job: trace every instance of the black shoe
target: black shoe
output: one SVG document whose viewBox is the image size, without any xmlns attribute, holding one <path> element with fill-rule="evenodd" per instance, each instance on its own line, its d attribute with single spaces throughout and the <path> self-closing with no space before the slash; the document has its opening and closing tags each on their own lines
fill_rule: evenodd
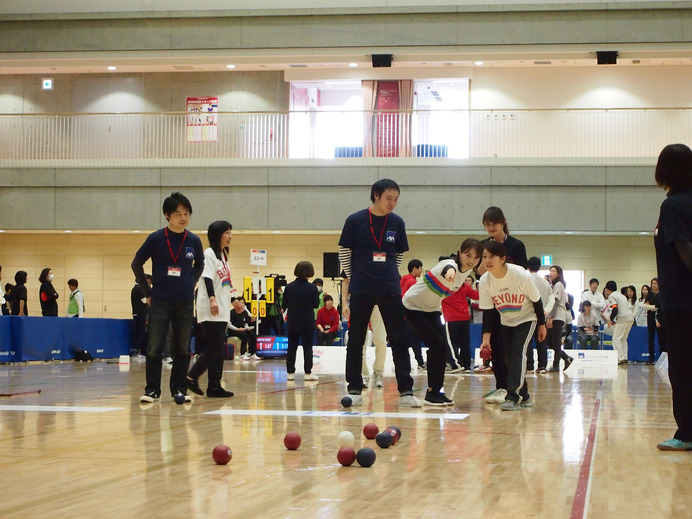
<svg viewBox="0 0 692 519">
<path fill-rule="evenodd" d="M 425 395 L 424 402 L 426 404 L 436 406 L 443 406 L 448 405 L 449 400 L 444 394 L 440 393 L 433 393 L 428 390 Z"/>
<path fill-rule="evenodd" d="M 152 403 L 156 400 L 160 398 L 160 393 L 154 390 L 148 390 L 150 391 L 145 391 L 145 392 L 140 398 L 140 402 L 143 403 Z"/>
<path fill-rule="evenodd" d="M 564 361 L 564 366 L 563 371 L 566 371 L 570 366 L 573 362 L 574 360 L 573 358 L 568 356 Z"/>
<path fill-rule="evenodd" d="M 209 387 L 206 392 L 207 397 L 227 398 L 235 396 L 233 392 L 228 391 L 221 387 L 213 388 Z"/>
<path fill-rule="evenodd" d="M 186 385 L 189 390 L 198 395 L 203 396 L 204 392 L 203 391 L 199 385 L 197 380 L 193 380 L 189 378 L 186 378 Z"/>
</svg>

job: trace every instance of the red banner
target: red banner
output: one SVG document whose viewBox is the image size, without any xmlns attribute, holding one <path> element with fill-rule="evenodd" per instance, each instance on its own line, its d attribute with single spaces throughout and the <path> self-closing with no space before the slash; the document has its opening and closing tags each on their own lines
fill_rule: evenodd
<svg viewBox="0 0 692 519">
<path fill-rule="evenodd" d="M 377 151 L 376 156 L 381 157 L 395 157 L 399 155 L 399 113 L 382 113 L 377 115 Z M 399 86 L 397 81 L 378 81 L 377 86 L 376 110 L 399 110 Z"/>
</svg>

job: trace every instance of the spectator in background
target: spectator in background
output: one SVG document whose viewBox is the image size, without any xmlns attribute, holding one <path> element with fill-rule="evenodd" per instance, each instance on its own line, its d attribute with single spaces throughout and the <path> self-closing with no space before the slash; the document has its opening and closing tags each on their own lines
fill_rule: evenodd
<svg viewBox="0 0 692 519">
<path fill-rule="evenodd" d="M 559 365 L 561 358 L 564 362 L 563 370 L 568 369 L 573 360 L 562 348 L 562 334 L 569 310 L 567 308 L 567 300 L 566 283 L 564 279 L 563 270 L 559 265 L 554 265 L 550 267 L 549 276 L 555 301 L 553 308 L 549 314 L 546 324 L 547 330 L 547 339 L 554 352 L 553 365 L 548 371 L 551 372 L 559 372 Z"/>
<path fill-rule="evenodd" d="M 15 286 L 11 289 L 10 299 L 11 315 L 18 316 L 28 316 L 27 293 L 26 285 L 28 277 L 27 272 L 19 270 L 15 275 Z"/>
<path fill-rule="evenodd" d="M 409 261 L 407 268 L 409 273 L 401 277 L 400 282 L 402 299 L 408 289 L 416 283 L 423 273 L 423 263 L 418 259 L 413 259 Z M 423 358 L 422 353 L 421 341 L 409 323 L 405 320 L 405 329 L 408 346 L 412 349 L 418 366 L 418 371 L 426 371 L 427 365 Z"/>
<path fill-rule="evenodd" d="M 445 328 L 447 340 L 451 349 L 448 353 L 447 361 L 450 366 L 450 373 L 470 373 L 472 366 L 472 362 L 470 342 L 470 321 L 471 317 L 469 299 L 478 300 L 479 296 L 473 285 L 473 278 L 467 276 L 457 291 L 442 300 L 441 305 L 442 312 L 445 322 Z"/>
<path fill-rule="evenodd" d="M 10 296 L 13 285 L 7 282 L 4 287 L 4 301 L 5 301 L 2 305 L 2 315 L 11 315 L 10 302 Z"/>
<path fill-rule="evenodd" d="M 78 282 L 75 278 L 68 279 L 68 286 L 70 290 L 66 315 L 68 317 L 84 317 L 84 296 L 78 288 Z"/>
<path fill-rule="evenodd" d="M 655 360 L 655 338 L 658 337 L 660 352 L 667 351 L 667 344 L 665 331 L 662 314 L 660 310 L 660 296 L 658 278 L 656 277 L 651 280 L 651 289 L 647 301 L 652 308 L 647 311 L 648 343 L 648 347 L 651 361 Z"/>
<path fill-rule="evenodd" d="M 144 289 L 136 282 L 131 291 L 131 297 L 132 315 L 134 322 L 134 327 L 132 341 L 131 353 L 133 356 L 138 355 L 146 356 L 147 343 L 148 300 Z M 150 291 L 152 284 L 152 276 L 146 273 L 145 278 Z"/>
<path fill-rule="evenodd" d="M 599 330 L 600 324 L 600 317 L 598 313 L 592 310 L 592 303 L 587 300 L 582 302 L 581 307 L 581 312 L 578 317 L 577 323 L 578 331 L 578 341 L 581 349 L 598 349 L 600 342 Z"/>
<path fill-rule="evenodd" d="M 0 307 L 2 310 L 2 315 L 8 315 L 8 313 L 6 313 L 6 300 L 4 296 L 5 295 L 0 294 Z M 2 279 L 2 268 L 0 265 L 0 282 Z"/>
<path fill-rule="evenodd" d="M 54 277 L 52 270 L 49 268 L 44 268 L 41 273 L 38 279 L 41 284 L 39 292 L 39 298 L 43 317 L 44 316 L 58 316 L 58 309 L 57 300 L 59 296 L 52 284 Z"/>
<path fill-rule="evenodd" d="M 596 277 L 589 280 L 589 289 L 583 291 L 581 297 L 582 301 L 590 301 L 592 308 L 599 316 L 606 308 L 606 302 L 604 297 L 601 292 L 598 291 L 599 285 L 599 281 Z"/>
<path fill-rule="evenodd" d="M 606 283 L 604 295 L 607 296 L 611 311 L 609 318 L 609 323 L 613 328 L 613 347 L 618 353 L 618 364 L 627 364 L 628 347 L 627 338 L 633 323 L 634 317 L 627 299 L 621 293 L 617 291 L 617 285 L 615 281 L 611 280 Z"/>
<path fill-rule="evenodd" d="M 315 381 L 319 379 L 312 371 L 313 364 L 312 351 L 313 338 L 315 326 L 314 310 L 320 303 L 317 285 L 308 283 L 308 279 L 314 276 L 314 268 L 311 262 L 305 261 L 299 261 L 294 270 L 295 280 L 287 285 L 284 293 L 283 306 L 287 311 L 287 335 L 288 339 L 287 366 L 288 380 L 295 380 L 295 366 L 297 350 L 300 343 L 303 347 L 305 381 Z"/>
<path fill-rule="evenodd" d="M 318 332 L 318 345 L 323 346 L 331 346 L 338 331 L 340 320 L 338 312 L 333 305 L 333 297 L 327 294 L 324 297 L 324 307 L 318 310 L 316 325 Z"/>
<path fill-rule="evenodd" d="M 647 301 L 650 290 L 650 286 L 646 284 L 642 286 L 639 299 L 637 301 L 637 311 L 635 314 L 635 322 L 637 326 L 647 326 L 647 311 L 650 307 Z"/>
<path fill-rule="evenodd" d="M 228 335 L 240 338 L 241 342 L 240 351 L 240 356 L 235 355 L 242 360 L 253 360 L 258 361 L 262 359 L 256 354 L 256 343 L 257 339 L 254 322 L 256 320 L 248 310 L 243 297 L 237 297 L 230 300 L 233 307 L 230 313 L 230 321 Z"/>
<path fill-rule="evenodd" d="M 527 266 L 530 274 L 529 278 L 539 291 L 544 311 L 546 316 L 551 313 L 555 302 L 555 298 L 550 284 L 545 278 L 538 274 L 541 266 L 541 262 L 539 258 L 534 256 L 528 259 Z M 547 373 L 548 351 L 548 343 L 545 339 L 539 342 L 538 335 L 538 330 L 534 331 L 532 342 L 536 345 L 538 361 L 538 367 L 535 372 L 543 373 Z M 534 361 L 532 347 L 527 348 L 527 371 L 533 371 L 535 365 Z"/>
<path fill-rule="evenodd" d="M 323 290 L 324 281 L 320 278 L 316 278 L 312 283 L 317 287 L 319 298 L 319 305 L 314 311 L 314 317 L 316 320 L 317 313 L 320 309 L 324 307 L 324 298 L 325 294 Z"/>
</svg>

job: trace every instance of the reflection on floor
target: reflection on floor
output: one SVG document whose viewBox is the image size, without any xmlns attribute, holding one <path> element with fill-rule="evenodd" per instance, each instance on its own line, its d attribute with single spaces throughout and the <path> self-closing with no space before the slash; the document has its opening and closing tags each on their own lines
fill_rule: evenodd
<svg viewBox="0 0 692 519">
<path fill-rule="evenodd" d="M 633 365 L 618 368 L 615 379 L 570 378 L 564 374 L 528 375 L 528 385 L 535 407 L 505 413 L 496 405 L 483 403 L 482 396 L 495 388 L 493 375 L 447 375 L 445 392 L 456 404 L 448 408 L 399 409 L 395 378 L 387 372 L 384 388 L 364 391 L 364 407 L 345 410 L 338 404 L 345 391 L 343 374 L 334 369 L 322 369 L 319 382 L 305 382 L 301 373 L 287 382 L 282 360 L 256 362 L 227 362 L 223 384 L 237 394 L 229 400 L 195 397 L 191 404 L 176 405 L 165 390 L 160 402 L 141 406 L 138 401 L 144 385 L 144 362 L 135 362 L 127 368 L 103 362 L 0 366 L 0 393 L 43 391 L 0 399 L 0 518 L 79 517 L 125 517 L 370 518 L 551 518 L 588 516 L 592 518 L 692 517 L 692 453 L 659 452 L 654 445 L 674 432 L 670 388 L 653 366 Z M 357 447 L 371 446 L 378 457 L 372 468 L 341 467 L 336 458 L 338 432 L 353 431 Z M 372 421 L 381 428 L 396 424 L 402 431 L 401 441 L 385 450 L 363 436 L 362 427 Z M 234 456 L 227 466 L 216 466 L 210 457 L 214 446 L 223 443 L 231 447 Z M 303 445 L 296 451 L 285 450 L 282 437 L 291 430 L 300 433 Z M 418 396 L 425 392 L 426 375 L 414 374 Z M 164 368 L 164 388 L 171 368 Z"/>
</svg>

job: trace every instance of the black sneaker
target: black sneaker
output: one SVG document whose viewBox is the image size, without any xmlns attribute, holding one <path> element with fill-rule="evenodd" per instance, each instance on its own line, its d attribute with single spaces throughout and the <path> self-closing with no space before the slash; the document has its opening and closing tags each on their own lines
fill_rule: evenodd
<svg viewBox="0 0 692 519">
<path fill-rule="evenodd" d="M 207 397 L 227 398 L 235 396 L 233 392 L 228 391 L 221 387 L 215 388 L 208 388 L 206 392 Z"/>
<path fill-rule="evenodd" d="M 152 403 L 156 400 L 160 398 L 160 394 L 154 390 L 148 390 L 150 391 L 145 391 L 145 393 L 141 396 L 139 401 L 142 403 Z"/>
<path fill-rule="evenodd" d="M 564 361 L 564 364 L 563 371 L 566 371 L 570 366 L 574 360 L 573 358 L 568 356 Z"/>
<path fill-rule="evenodd" d="M 436 406 L 443 406 L 448 405 L 448 400 L 444 394 L 440 393 L 433 393 L 428 390 L 425 395 L 424 402 L 426 404 Z"/>
<path fill-rule="evenodd" d="M 203 391 L 199 385 L 197 380 L 193 380 L 189 378 L 186 378 L 186 385 L 189 390 L 198 395 L 203 396 L 204 392 Z"/>
<path fill-rule="evenodd" d="M 446 405 L 454 405 L 454 401 L 446 396 L 444 393 L 440 393 L 441 396 Z"/>
</svg>

